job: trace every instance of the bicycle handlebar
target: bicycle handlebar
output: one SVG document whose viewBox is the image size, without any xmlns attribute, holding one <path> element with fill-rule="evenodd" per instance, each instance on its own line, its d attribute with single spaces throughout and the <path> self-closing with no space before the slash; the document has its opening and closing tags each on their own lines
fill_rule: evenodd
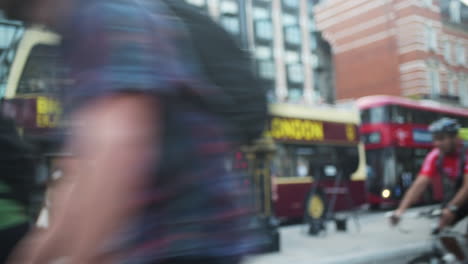
<svg viewBox="0 0 468 264">
<path fill-rule="evenodd" d="M 427 218 L 431 219 L 438 218 L 442 215 L 442 210 L 440 209 L 430 209 L 432 210 L 428 210 L 417 212 L 408 212 L 404 214 L 403 215 L 403 216 L 399 218 Z M 394 211 L 389 212 L 385 213 L 385 217 L 388 218 L 394 217 Z"/>
</svg>

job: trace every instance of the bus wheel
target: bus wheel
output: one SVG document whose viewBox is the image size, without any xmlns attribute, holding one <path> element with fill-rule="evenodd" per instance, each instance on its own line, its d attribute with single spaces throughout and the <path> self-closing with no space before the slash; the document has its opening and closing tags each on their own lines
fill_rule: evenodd
<svg viewBox="0 0 468 264">
<path fill-rule="evenodd" d="M 309 234 L 316 235 L 322 231 L 325 227 L 325 218 L 327 211 L 327 205 L 326 201 L 325 196 L 321 190 L 316 190 L 315 193 L 309 192 L 306 198 L 305 205 L 305 220 L 309 227 Z"/>
</svg>

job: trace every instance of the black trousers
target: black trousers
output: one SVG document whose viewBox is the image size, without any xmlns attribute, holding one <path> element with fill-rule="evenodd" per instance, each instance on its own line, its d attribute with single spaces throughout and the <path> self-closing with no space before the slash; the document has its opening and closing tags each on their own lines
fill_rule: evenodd
<svg viewBox="0 0 468 264">
<path fill-rule="evenodd" d="M 29 229 L 29 223 L 23 223 L 25 224 L 20 224 L 12 227 L 0 230 L 0 264 L 6 263 L 7 259 L 12 252 L 15 248 L 18 243 L 27 233 Z"/>
</svg>

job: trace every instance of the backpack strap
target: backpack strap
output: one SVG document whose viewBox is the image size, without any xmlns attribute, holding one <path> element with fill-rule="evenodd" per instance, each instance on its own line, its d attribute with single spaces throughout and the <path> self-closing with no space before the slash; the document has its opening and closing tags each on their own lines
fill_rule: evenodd
<svg viewBox="0 0 468 264">
<path fill-rule="evenodd" d="M 445 157 L 444 155 L 440 153 L 438 156 L 438 158 L 436 162 L 436 168 L 438 173 L 443 177 L 444 177 L 448 176 L 443 169 L 443 161 Z"/>
<path fill-rule="evenodd" d="M 461 151 L 460 157 L 459 168 L 459 174 L 457 180 L 457 188 L 461 188 L 462 185 L 464 180 L 464 174 L 466 162 L 466 157 L 467 145 L 463 144 Z"/>
<path fill-rule="evenodd" d="M 451 181 L 449 177 L 443 168 L 443 163 L 445 156 L 444 154 L 440 153 L 436 162 L 436 167 L 439 174 L 441 178 L 441 183 L 443 195 L 442 205 L 444 206 L 449 203 L 453 194 L 449 194 L 453 191 L 453 188 L 449 188 L 451 187 L 446 185 Z"/>
</svg>

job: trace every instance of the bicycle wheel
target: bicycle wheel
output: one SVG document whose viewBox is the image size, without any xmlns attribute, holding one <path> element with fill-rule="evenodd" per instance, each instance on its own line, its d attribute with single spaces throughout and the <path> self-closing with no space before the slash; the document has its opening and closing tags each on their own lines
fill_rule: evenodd
<svg viewBox="0 0 468 264">
<path fill-rule="evenodd" d="M 442 264 L 444 263 L 442 259 L 439 255 L 439 254 L 432 252 L 427 252 L 409 261 L 408 264 Z"/>
</svg>

